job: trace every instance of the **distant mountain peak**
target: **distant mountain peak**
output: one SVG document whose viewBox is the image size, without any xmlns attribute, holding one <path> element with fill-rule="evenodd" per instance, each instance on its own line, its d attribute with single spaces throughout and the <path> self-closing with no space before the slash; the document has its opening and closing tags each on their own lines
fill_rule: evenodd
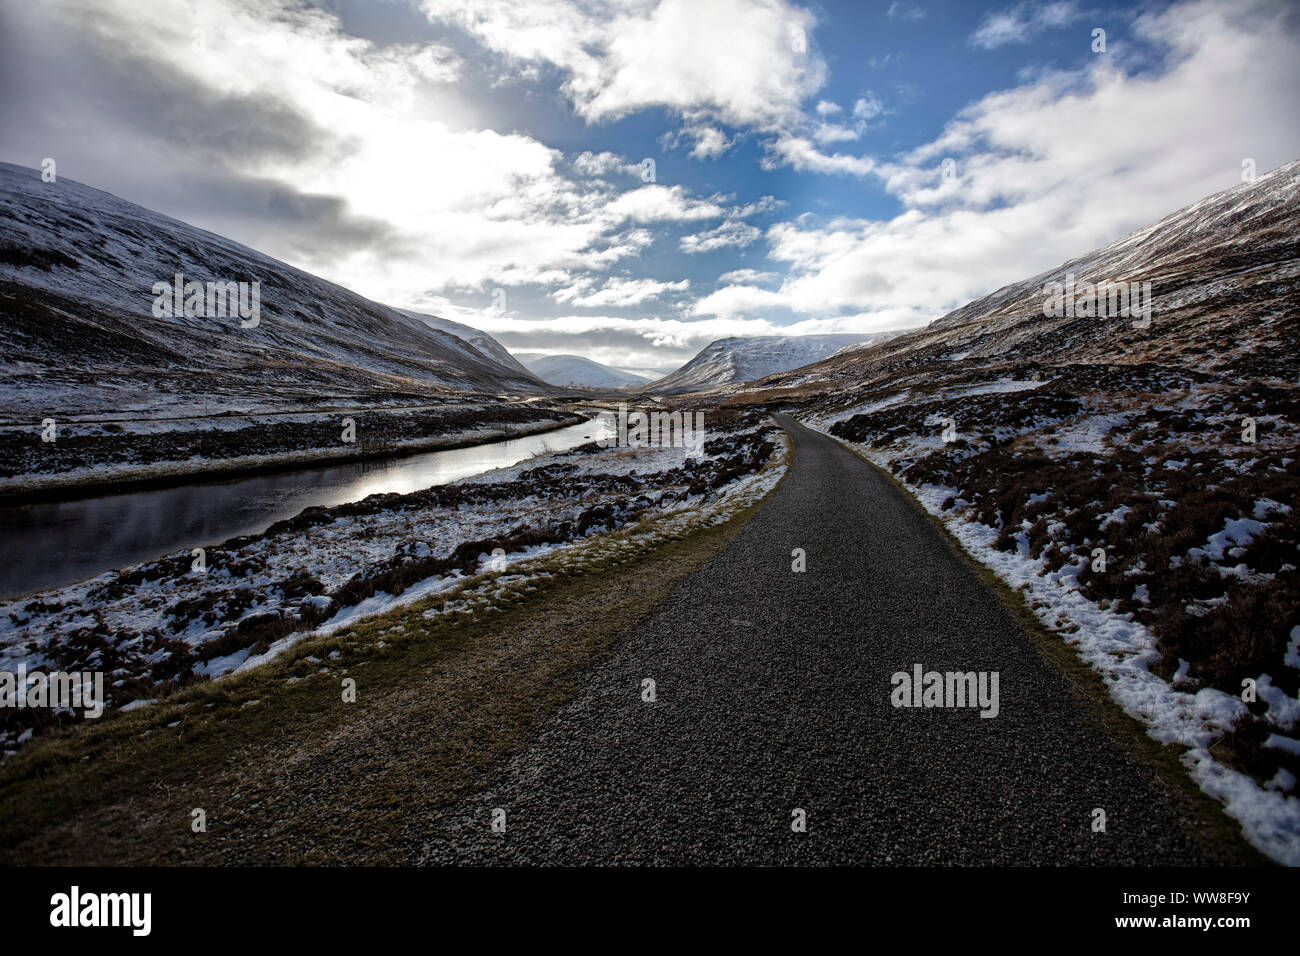
<svg viewBox="0 0 1300 956">
<path fill-rule="evenodd" d="M 516 356 L 529 371 L 545 382 L 560 387 L 575 386 L 597 388 L 627 388 L 643 386 L 651 380 L 648 376 L 600 363 L 582 356 L 567 354 L 517 353 Z"/>
<path fill-rule="evenodd" d="M 820 361 L 847 347 L 881 340 L 900 334 L 896 332 L 842 333 L 782 336 L 727 337 L 713 341 L 680 369 L 650 384 L 646 391 L 665 393 L 682 393 L 705 390 L 757 380 L 768 375 L 785 372 Z"/>
</svg>

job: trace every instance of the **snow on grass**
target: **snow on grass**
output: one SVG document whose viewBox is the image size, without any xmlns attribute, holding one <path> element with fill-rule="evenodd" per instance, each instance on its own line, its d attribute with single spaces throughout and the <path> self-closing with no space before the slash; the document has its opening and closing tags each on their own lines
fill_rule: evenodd
<svg viewBox="0 0 1300 956">
<path fill-rule="evenodd" d="M 1102 455 L 1107 452 L 1105 437 L 1114 428 L 1125 424 L 1137 413 L 1131 412 L 1122 412 L 1113 414 L 1092 414 L 1083 417 L 1071 424 L 1053 431 L 1050 436 L 1056 440 L 1052 448 L 1067 453 L 1086 453 Z"/>
<path fill-rule="evenodd" d="M 1036 389 L 1048 383 L 1050 379 L 1039 380 L 1027 379 L 1001 379 L 976 385 L 945 389 L 934 397 L 941 399 L 949 399 L 981 395 L 1009 393 Z"/>
<path fill-rule="evenodd" d="M 600 536 L 557 545 L 535 545 L 498 558 L 485 556 L 485 571 L 494 572 L 488 581 L 448 602 L 441 610 L 427 609 L 422 616 L 429 620 L 442 615 L 495 609 L 491 601 L 500 600 L 504 592 L 518 593 L 533 590 L 538 579 L 551 576 L 548 569 L 556 559 L 573 566 L 588 563 L 600 553 L 619 552 L 633 553 L 705 526 L 727 523 L 735 515 L 766 497 L 785 475 L 788 438 L 781 432 L 782 451 L 759 472 L 743 476 L 726 487 L 720 495 L 700 505 L 693 503 L 680 505 L 626 537 Z M 272 644 L 266 652 L 249 657 L 213 677 L 246 671 L 270 662 L 304 639 L 328 636 L 371 617 L 378 616 L 438 594 L 451 592 L 470 581 L 466 576 L 434 576 L 407 588 L 400 596 L 378 593 L 354 606 L 345 608 L 313 631 L 294 633 Z M 502 574 L 511 567 L 519 567 L 518 574 Z M 669 455 L 681 449 L 664 449 Z"/>
<path fill-rule="evenodd" d="M 1237 557 L 1244 553 L 1245 546 L 1265 528 L 1265 524 L 1253 518 L 1226 518 L 1224 529 L 1210 536 L 1204 548 L 1189 548 L 1188 555 L 1192 557 L 1205 556 L 1216 562 L 1221 562 L 1228 556 Z"/>
</svg>

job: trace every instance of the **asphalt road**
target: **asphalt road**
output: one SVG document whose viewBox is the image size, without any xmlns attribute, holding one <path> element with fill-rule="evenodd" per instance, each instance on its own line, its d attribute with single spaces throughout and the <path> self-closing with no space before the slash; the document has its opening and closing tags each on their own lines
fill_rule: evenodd
<svg viewBox="0 0 1300 956">
<path fill-rule="evenodd" d="M 1208 850 L 1184 829 L 1174 803 L 1147 768 L 1108 735 L 1068 681 L 1040 658 L 1027 634 L 908 498 L 876 471 L 837 443 L 785 419 L 797 453 L 786 480 L 738 536 L 590 670 L 577 697 L 550 720 L 530 746 L 500 768 L 488 788 L 419 823 L 413 857 L 429 863 L 888 864 L 1194 864 L 1212 862 Z M 894 672 L 911 672 L 916 663 L 926 670 L 999 673 L 999 714 L 983 719 L 977 708 L 904 708 L 891 705 Z M 792 572 L 792 549 L 806 550 L 807 571 Z M 1106 813 L 1106 833 L 1093 832 L 1094 808 Z M 655 702 L 643 701 L 644 679 L 655 680 Z M 505 833 L 491 829 L 496 808 L 504 810 Z M 806 832 L 795 831 L 796 809 L 806 812 Z"/>
</svg>

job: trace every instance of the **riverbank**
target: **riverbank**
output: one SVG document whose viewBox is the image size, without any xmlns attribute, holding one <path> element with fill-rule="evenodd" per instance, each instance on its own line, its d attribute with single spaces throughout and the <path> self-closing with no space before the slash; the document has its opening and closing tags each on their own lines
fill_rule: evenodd
<svg viewBox="0 0 1300 956">
<path fill-rule="evenodd" d="M 100 494 L 174 487 L 198 480 L 217 481 L 292 471 L 312 467 L 370 461 L 459 448 L 549 432 L 583 422 L 585 417 L 561 409 L 522 405 L 448 405 L 413 408 L 334 409 L 327 411 L 181 419 L 56 423 L 57 438 L 44 443 L 36 426 L 0 428 L 0 506 L 76 499 Z"/>
</svg>

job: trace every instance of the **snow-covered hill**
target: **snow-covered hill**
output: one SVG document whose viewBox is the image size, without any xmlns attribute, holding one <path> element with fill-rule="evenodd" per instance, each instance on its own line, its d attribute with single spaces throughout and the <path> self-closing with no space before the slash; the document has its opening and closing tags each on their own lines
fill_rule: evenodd
<svg viewBox="0 0 1300 956">
<path fill-rule="evenodd" d="M 414 400 L 472 392 L 540 392 L 546 387 L 521 370 L 473 347 L 456 335 L 233 242 L 66 178 L 44 183 L 38 170 L 0 163 L 0 341 L 5 369 L 0 415 L 17 420 L 133 409 L 157 414 L 169 409 L 210 412 L 249 407 L 279 407 L 335 401 Z M 259 283 L 259 317 L 255 325 L 238 317 L 197 314 L 155 315 L 157 283 L 171 283 L 178 273 L 189 283 Z"/>
<path fill-rule="evenodd" d="M 527 369 L 545 382 L 558 386 L 578 386 L 600 388 L 621 388 L 645 385 L 649 381 L 647 377 L 596 362 L 581 356 L 564 354 L 552 355 L 540 353 L 519 353 L 517 357 Z"/>
<path fill-rule="evenodd" d="M 530 371 L 495 338 L 479 329 L 441 317 L 410 310 L 401 310 L 407 315 L 417 319 L 434 328 L 450 333 L 470 345 L 475 350 L 505 368 L 526 376 L 535 377 Z"/>
<path fill-rule="evenodd" d="M 717 340 L 709 344 L 689 362 L 676 371 L 652 383 L 646 391 L 664 393 L 680 393 L 705 390 L 736 383 L 747 382 L 821 361 L 847 346 L 884 339 L 898 333 L 885 332 L 869 334 L 821 334 L 815 335 L 736 337 Z"/>
</svg>

